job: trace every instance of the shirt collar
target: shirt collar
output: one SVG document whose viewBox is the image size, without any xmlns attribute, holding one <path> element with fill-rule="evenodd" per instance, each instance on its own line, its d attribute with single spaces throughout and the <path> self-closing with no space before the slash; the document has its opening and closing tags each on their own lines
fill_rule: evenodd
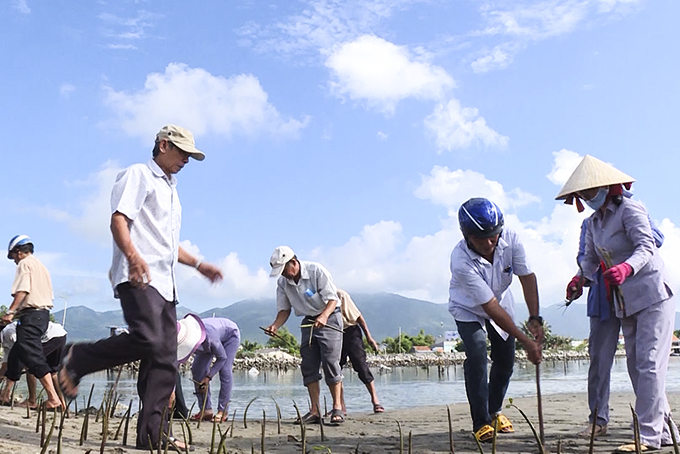
<svg viewBox="0 0 680 454">
<path fill-rule="evenodd" d="M 477 261 L 482 262 L 489 263 L 485 258 L 469 247 L 467 241 L 464 240 L 465 245 L 464 247 L 471 259 Z M 502 233 L 500 237 L 499 237 L 495 252 L 494 253 L 494 258 L 502 253 L 504 249 L 510 245 L 504 240 Z"/>
<path fill-rule="evenodd" d="M 305 262 L 299 261 L 300 267 L 300 271 L 301 275 L 300 280 L 301 281 L 304 279 L 309 279 L 309 272 L 308 270 Z M 287 278 L 283 277 L 288 281 L 289 284 L 293 285 L 299 285 L 299 281 L 298 284 L 294 283 L 296 282 L 292 279 Z"/>
<path fill-rule="evenodd" d="M 176 185 L 177 181 L 174 175 L 170 175 L 169 178 L 152 157 L 147 163 L 147 165 L 156 177 L 163 178 L 167 181 L 173 186 Z"/>
</svg>

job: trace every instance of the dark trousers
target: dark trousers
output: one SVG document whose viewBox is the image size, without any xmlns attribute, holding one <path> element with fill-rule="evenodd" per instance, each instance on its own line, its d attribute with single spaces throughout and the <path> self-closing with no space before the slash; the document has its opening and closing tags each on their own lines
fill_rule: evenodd
<svg viewBox="0 0 680 454">
<path fill-rule="evenodd" d="M 46 362 L 50 369 L 50 373 L 57 373 L 62 360 L 64 348 L 66 341 L 66 336 L 52 338 L 48 342 L 42 343 L 42 347 Z M 25 367 L 24 364 L 18 359 L 19 375 Z M 13 346 L 9 356 L 11 357 L 14 348 Z M 18 377 L 17 379 L 12 381 L 18 381 Z"/>
<path fill-rule="evenodd" d="M 78 378 L 93 372 L 111 368 L 138 360 L 140 365 L 137 387 L 142 406 L 138 419 L 136 444 L 138 448 L 148 449 L 149 445 L 157 446 L 160 438 L 159 430 L 163 413 L 168 411 L 167 406 L 174 387 L 177 373 L 177 336 L 175 303 L 165 300 L 151 285 L 142 289 L 133 287 L 128 283 L 122 283 L 117 288 L 124 316 L 127 323 L 129 332 L 92 343 L 75 344 L 71 350 L 71 358 L 68 364 L 69 368 Z M 163 419 L 163 432 L 167 434 L 168 418 Z"/>
<path fill-rule="evenodd" d="M 21 312 L 16 330 L 16 341 L 9 355 L 6 376 L 13 381 L 18 381 L 21 376 L 24 365 L 35 377 L 39 379 L 52 371 L 46 361 L 41 340 L 48 327 L 49 319 L 49 310 L 42 310 L 30 309 Z"/>
<path fill-rule="evenodd" d="M 491 415 L 500 412 L 514 367 L 515 351 L 515 338 L 510 336 L 504 341 L 490 323 L 486 320 L 486 333 L 479 322 L 456 322 L 459 334 L 464 344 L 466 356 L 464 364 L 464 371 L 466 391 L 473 421 L 473 430 L 476 431 L 485 425 L 492 423 Z M 491 347 L 491 356 L 492 364 L 490 373 L 487 380 L 487 332 Z"/>
<path fill-rule="evenodd" d="M 360 326 L 355 325 L 345 328 L 343 336 L 343 342 L 340 361 L 340 368 L 344 367 L 347 363 L 348 357 L 353 368 L 357 373 L 360 379 L 364 384 L 368 384 L 374 381 L 374 377 L 369 368 L 366 359 L 366 354 L 363 339 L 363 335 Z"/>
</svg>

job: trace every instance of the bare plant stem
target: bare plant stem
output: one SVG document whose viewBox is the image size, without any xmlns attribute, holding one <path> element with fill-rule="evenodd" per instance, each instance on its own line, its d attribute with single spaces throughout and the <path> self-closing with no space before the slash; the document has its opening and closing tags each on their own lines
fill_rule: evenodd
<svg viewBox="0 0 680 454">
<path fill-rule="evenodd" d="M 245 408 L 244 413 L 243 419 L 244 425 L 244 429 L 247 429 L 247 413 L 250 406 L 257 398 L 257 396 L 250 400 L 250 401 Z"/>
</svg>

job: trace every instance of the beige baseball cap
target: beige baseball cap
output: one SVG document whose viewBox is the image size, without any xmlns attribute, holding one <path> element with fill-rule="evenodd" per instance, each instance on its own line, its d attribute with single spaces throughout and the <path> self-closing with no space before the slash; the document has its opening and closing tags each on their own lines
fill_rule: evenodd
<svg viewBox="0 0 680 454">
<path fill-rule="evenodd" d="M 580 191 L 609 185 L 631 183 L 635 181 L 634 178 L 620 171 L 611 165 L 589 155 L 586 155 L 574 171 L 562 188 L 556 197 L 556 200 L 566 199 Z"/>
<path fill-rule="evenodd" d="M 271 256 L 270 260 L 270 264 L 272 268 L 270 275 L 270 277 L 275 277 L 280 276 L 285 266 L 295 255 L 294 251 L 290 247 L 286 246 L 278 246 L 274 251 Z"/>
<path fill-rule="evenodd" d="M 172 124 L 168 124 L 159 131 L 156 136 L 156 142 L 166 139 L 185 152 L 190 153 L 191 157 L 199 161 L 204 160 L 205 154 L 196 148 L 193 134 L 188 130 L 182 127 Z"/>
</svg>

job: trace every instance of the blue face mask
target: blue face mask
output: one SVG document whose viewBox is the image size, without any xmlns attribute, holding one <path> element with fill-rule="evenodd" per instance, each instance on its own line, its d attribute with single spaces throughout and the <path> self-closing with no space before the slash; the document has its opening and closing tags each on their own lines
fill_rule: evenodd
<svg viewBox="0 0 680 454">
<path fill-rule="evenodd" d="M 592 209 L 596 211 L 603 206 L 609 191 L 609 187 L 603 187 L 598 190 L 596 195 L 590 200 L 585 200 L 585 203 Z"/>
</svg>

